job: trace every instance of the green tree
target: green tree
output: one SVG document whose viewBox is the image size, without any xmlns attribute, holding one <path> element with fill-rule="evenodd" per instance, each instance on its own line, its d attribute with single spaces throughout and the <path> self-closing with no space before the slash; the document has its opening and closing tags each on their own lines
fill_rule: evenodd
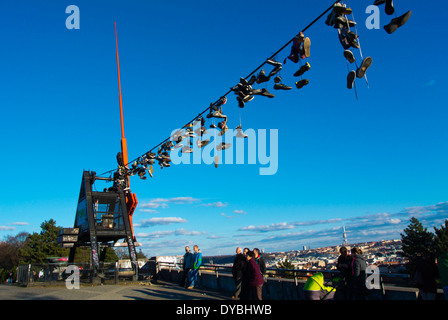
<svg viewBox="0 0 448 320">
<path fill-rule="evenodd" d="M 22 248 L 29 234 L 26 232 L 22 232 L 14 236 L 7 236 L 4 241 L 0 242 L 0 268 L 7 270 L 12 270 L 19 265 L 19 249 Z"/>
<path fill-rule="evenodd" d="M 40 227 L 42 229 L 40 233 L 33 233 L 28 236 L 23 246 L 19 251 L 20 264 L 37 263 L 44 263 L 47 257 L 56 256 L 68 256 L 68 249 L 64 248 L 60 248 L 59 244 L 57 244 L 57 234 L 61 227 L 56 225 L 56 220 L 51 219 L 43 222 Z"/>
<path fill-rule="evenodd" d="M 126 248 L 116 248 L 115 251 L 117 255 L 118 259 L 123 260 L 128 259 L 130 258 L 128 249 Z M 141 248 L 140 248 L 138 252 L 136 252 L 137 256 L 137 259 L 142 260 L 147 259 L 146 255 L 143 252 Z"/>
<path fill-rule="evenodd" d="M 403 229 L 404 233 L 401 233 L 402 243 L 402 247 L 403 255 L 409 260 L 407 267 L 409 271 L 413 270 L 418 259 L 421 257 L 427 256 L 429 253 L 433 252 L 434 236 L 431 232 L 428 232 L 426 228 L 421 224 L 417 218 L 413 217 L 410 219 L 410 223 L 407 228 Z"/>
<path fill-rule="evenodd" d="M 434 228 L 435 232 L 434 245 L 434 250 L 438 256 L 444 253 L 448 253 L 448 220 L 445 220 L 445 225 L 442 225 L 438 230 L 435 226 Z"/>
<path fill-rule="evenodd" d="M 294 272 L 292 271 L 284 271 L 287 270 L 295 269 L 294 265 L 287 259 L 284 259 L 286 260 L 280 261 L 276 264 L 276 268 L 280 270 L 276 270 L 278 276 L 285 278 L 294 278 Z"/>
</svg>

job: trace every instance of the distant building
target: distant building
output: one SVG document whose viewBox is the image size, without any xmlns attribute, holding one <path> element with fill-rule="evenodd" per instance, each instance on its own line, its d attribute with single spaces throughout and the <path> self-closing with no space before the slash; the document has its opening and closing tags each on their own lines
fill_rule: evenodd
<svg viewBox="0 0 448 320">
<path fill-rule="evenodd" d="M 345 225 L 343 225 L 343 240 L 342 244 L 343 246 L 347 246 L 349 244 L 347 238 L 345 227 Z"/>
</svg>

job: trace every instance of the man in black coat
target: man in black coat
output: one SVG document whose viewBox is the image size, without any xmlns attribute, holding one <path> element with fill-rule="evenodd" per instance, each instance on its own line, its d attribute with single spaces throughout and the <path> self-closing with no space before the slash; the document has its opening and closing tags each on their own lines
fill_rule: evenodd
<svg viewBox="0 0 448 320">
<path fill-rule="evenodd" d="M 247 261 L 245 256 L 243 255 L 241 246 L 236 249 L 236 254 L 233 265 L 232 269 L 232 273 L 236 288 L 233 298 L 238 299 L 240 299 L 242 290 L 243 275 L 245 271 L 247 265 Z"/>
</svg>

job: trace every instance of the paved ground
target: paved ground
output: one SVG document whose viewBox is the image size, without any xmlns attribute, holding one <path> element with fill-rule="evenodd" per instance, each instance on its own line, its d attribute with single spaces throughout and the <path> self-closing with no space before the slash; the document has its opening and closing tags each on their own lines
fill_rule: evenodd
<svg viewBox="0 0 448 320">
<path fill-rule="evenodd" d="M 159 281 L 158 283 L 150 285 L 137 282 L 130 284 L 106 285 L 83 285 L 78 289 L 69 290 L 64 286 L 32 287 L 26 288 L 13 285 L 0 285 L 0 300 L 230 300 L 230 297 L 218 292 L 205 289 L 194 289 L 188 290 L 175 284 Z"/>
</svg>

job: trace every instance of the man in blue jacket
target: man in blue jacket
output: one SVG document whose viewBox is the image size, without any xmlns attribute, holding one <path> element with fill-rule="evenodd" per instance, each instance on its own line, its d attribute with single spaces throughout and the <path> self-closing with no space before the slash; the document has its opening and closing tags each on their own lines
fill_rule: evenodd
<svg viewBox="0 0 448 320">
<path fill-rule="evenodd" d="M 190 283 L 188 289 L 191 289 L 195 287 L 198 287 L 198 277 L 199 267 L 201 266 L 202 262 L 202 254 L 199 249 L 197 245 L 194 245 L 193 264 L 190 273 Z"/>
</svg>

